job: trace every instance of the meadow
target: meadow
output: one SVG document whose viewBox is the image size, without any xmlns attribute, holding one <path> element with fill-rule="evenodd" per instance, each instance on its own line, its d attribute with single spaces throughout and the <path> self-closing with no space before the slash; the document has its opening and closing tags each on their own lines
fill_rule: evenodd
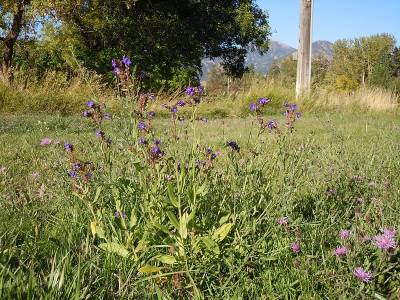
<svg viewBox="0 0 400 300">
<path fill-rule="evenodd" d="M 238 117 L 203 117 L 201 108 L 174 106 L 162 114 L 161 102 L 151 104 L 158 107 L 155 117 L 145 110 L 135 115 L 129 103 L 110 119 L 98 102 L 82 102 L 81 107 L 86 117 L 75 116 L 1 114 L 0 123 L 0 298 L 5 299 L 178 299 L 321 299 L 397 299 L 400 295 L 400 254 L 396 230 L 400 229 L 400 122 L 397 112 L 367 112 L 303 111 L 302 116 L 283 116 L 283 102 L 272 98 L 263 111 L 257 107 Z M 260 131 L 260 119 L 267 122 Z"/>
</svg>

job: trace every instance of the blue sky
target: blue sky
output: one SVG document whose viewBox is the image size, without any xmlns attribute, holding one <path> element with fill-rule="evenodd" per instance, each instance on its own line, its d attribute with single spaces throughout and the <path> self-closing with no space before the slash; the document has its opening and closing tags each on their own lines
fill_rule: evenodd
<svg viewBox="0 0 400 300">
<path fill-rule="evenodd" d="M 373 0 L 314 0 L 314 13 L 313 40 L 323 40 L 334 41 L 341 38 L 350 38 L 387 32 L 394 35 L 399 46 L 400 44 L 400 0 L 383 0 L 379 1 Z M 272 39 L 288 44 L 293 47 L 297 48 L 299 27 L 298 28 L 300 0 L 255 0 L 260 7 L 269 11 L 270 15 L 270 23 L 272 31 Z"/>
</svg>

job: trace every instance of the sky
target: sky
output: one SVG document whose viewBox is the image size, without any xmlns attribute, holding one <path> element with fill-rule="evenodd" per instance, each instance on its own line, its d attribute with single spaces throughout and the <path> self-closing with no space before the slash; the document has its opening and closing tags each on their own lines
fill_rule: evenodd
<svg viewBox="0 0 400 300">
<path fill-rule="evenodd" d="M 393 34 L 397 41 L 397 45 L 400 45 L 400 0 L 314 0 L 313 35 L 313 41 L 322 40 L 327 40 L 333 42 L 338 39 L 365 36 L 382 33 L 388 33 Z M 297 49 L 299 30 L 300 0 L 255 0 L 261 8 L 268 11 L 270 15 L 270 23 L 272 34 L 272 39 L 285 43 Z"/>
</svg>

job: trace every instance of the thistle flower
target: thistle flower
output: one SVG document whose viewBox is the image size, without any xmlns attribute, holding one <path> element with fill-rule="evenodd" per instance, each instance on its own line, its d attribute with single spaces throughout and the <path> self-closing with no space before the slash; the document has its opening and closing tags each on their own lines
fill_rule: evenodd
<svg viewBox="0 0 400 300">
<path fill-rule="evenodd" d="M 132 63 L 129 57 L 125 56 L 123 56 L 122 61 L 125 66 L 129 67 Z"/>
<path fill-rule="evenodd" d="M 87 118 L 91 116 L 91 112 L 88 111 L 88 110 L 84 110 L 86 111 L 83 111 L 82 115 L 83 113 L 83 117 Z"/>
<path fill-rule="evenodd" d="M 340 239 L 345 240 L 349 238 L 351 233 L 350 232 L 349 230 L 341 230 L 339 234 L 340 238 Z"/>
<path fill-rule="evenodd" d="M 78 162 L 77 162 L 73 164 L 73 170 L 76 171 L 81 170 L 82 166 L 82 164 Z"/>
<path fill-rule="evenodd" d="M 295 254 L 296 252 L 296 254 L 300 252 L 301 250 L 300 244 L 299 242 L 295 242 L 291 244 L 290 247 Z"/>
<path fill-rule="evenodd" d="M 268 122 L 266 126 L 267 128 L 271 130 L 276 129 L 277 129 L 278 124 L 277 124 L 276 120 L 272 120 Z"/>
<path fill-rule="evenodd" d="M 72 170 L 68 172 L 68 176 L 71 178 L 77 178 L 78 175 L 76 171 Z"/>
<path fill-rule="evenodd" d="M 116 59 L 112 59 L 111 62 L 112 69 L 118 68 L 117 67 L 117 63 Z"/>
<path fill-rule="evenodd" d="M 231 148 L 233 151 L 240 152 L 240 148 L 238 144 L 234 141 L 232 140 L 228 142 L 227 141 L 227 146 Z"/>
<path fill-rule="evenodd" d="M 284 226 L 288 225 L 289 221 L 288 217 L 281 217 L 277 219 L 277 223 L 282 226 Z"/>
<path fill-rule="evenodd" d="M 186 94 L 190 96 L 191 97 L 193 97 L 195 94 L 195 89 L 192 87 L 190 86 L 185 89 Z"/>
<path fill-rule="evenodd" d="M 257 105 L 254 103 L 250 103 L 249 107 L 252 112 L 253 110 L 253 112 L 257 110 Z"/>
<path fill-rule="evenodd" d="M 147 127 L 145 123 L 143 122 L 139 122 L 138 125 L 138 129 L 141 130 L 146 130 L 146 126 Z"/>
<path fill-rule="evenodd" d="M 40 145 L 42 146 L 46 146 L 51 144 L 52 142 L 53 141 L 49 138 L 43 138 L 41 141 Z"/>
<path fill-rule="evenodd" d="M 121 218 L 122 216 L 122 219 L 126 219 L 126 213 L 124 212 L 122 212 L 122 215 L 120 212 L 116 211 L 115 213 L 115 217 L 117 218 Z"/>
<path fill-rule="evenodd" d="M 343 246 L 338 246 L 334 251 L 334 255 L 338 258 L 339 258 L 346 255 L 348 251 L 347 247 Z"/>
<path fill-rule="evenodd" d="M 72 152 L 73 150 L 73 145 L 69 143 L 65 143 L 64 147 L 67 152 Z"/>
<path fill-rule="evenodd" d="M 387 228 L 383 230 L 384 234 L 385 235 L 391 238 L 395 239 L 396 235 L 396 230 L 392 228 Z"/>
<path fill-rule="evenodd" d="M 266 105 L 267 104 L 272 100 L 264 98 L 259 98 L 258 101 L 258 103 L 262 106 Z"/>
<path fill-rule="evenodd" d="M 373 242 L 375 246 L 381 249 L 387 250 L 396 248 L 397 244 L 396 242 L 394 233 L 391 231 L 387 231 L 386 233 L 379 235 L 378 235 L 373 238 Z"/>
<path fill-rule="evenodd" d="M 87 102 L 86 105 L 86 106 L 90 108 L 94 108 L 95 106 L 95 102 L 92 100 L 91 100 Z"/>
<path fill-rule="evenodd" d="M 98 129 L 96 131 L 96 136 L 98 137 L 102 137 L 106 134 L 104 132 Z"/>
<path fill-rule="evenodd" d="M 356 276 L 359 281 L 367 283 L 370 282 L 373 276 L 372 273 L 368 272 L 361 267 L 358 267 L 354 269 L 353 274 Z"/>
<path fill-rule="evenodd" d="M 147 140 L 143 137 L 140 137 L 138 143 L 139 141 L 139 144 L 143 145 L 147 145 L 148 144 Z"/>
<path fill-rule="evenodd" d="M 197 88 L 197 91 L 199 95 L 203 95 L 204 94 L 204 90 L 203 86 L 199 85 Z"/>
</svg>

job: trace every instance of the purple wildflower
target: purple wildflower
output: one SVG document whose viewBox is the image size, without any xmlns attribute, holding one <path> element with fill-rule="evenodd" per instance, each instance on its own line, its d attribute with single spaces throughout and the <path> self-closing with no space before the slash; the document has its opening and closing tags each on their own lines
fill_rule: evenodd
<svg viewBox="0 0 400 300">
<path fill-rule="evenodd" d="M 86 105 L 87 107 L 92 108 L 95 106 L 95 102 L 92 100 L 91 100 L 87 102 Z"/>
<path fill-rule="evenodd" d="M 138 129 L 141 130 L 146 130 L 146 126 L 147 127 L 145 123 L 143 122 L 139 122 L 138 125 Z"/>
<path fill-rule="evenodd" d="M 249 107 L 252 112 L 253 110 L 253 112 L 257 110 L 257 105 L 254 103 L 250 103 Z"/>
<path fill-rule="evenodd" d="M 150 118 L 154 118 L 156 114 L 154 111 L 150 111 L 149 113 L 148 111 L 148 115 Z"/>
<path fill-rule="evenodd" d="M 185 89 L 186 94 L 190 96 L 191 97 L 193 97 L 195 94 L 195 89 L 192 87 L 190 86 Z"/>
<path fill-rule="evenodd" d="M 68 172 L 68 176 L 71 178 L 76 178 L 78 174 L 77 173 L 76 171 L 72 170 Z"/>
<path fill-rule="evenodd" d="M 186 102 L 183 100 L 179 100 L 177 103 L 178 106 L 182 107 L 186 105 Z"/>
<path fill-rule="evenodd" d="M 178 109 L 176 106 L 172 107 L 171 112 L 171 113 L 175 115 L 178 111 Z"/>
<path fill-rule="evenodd" d="M 373 238 L 373 242 L 375 246 L 381 249 L 386 249 L 384 250 L 392 249 L 396 248 L 397 244 L 395 238 L 395 237 L 392 232 L 388 232 L 385 234 L 378 235 Z"/>
<path fill-rule="evenodd" d="M 155 146 L 156 145 L 160 145 L 161 144 L 161 140 L 157 139 L 154 141 Z"/>
<path fill-rule="evenodd" d="M 277 129 L 277 125 L 278 125 L 276 121 L 277 120 L 272 120 L 268 122 L 266 126 L 267 128 L 271 130 L 276 129 Z"/>
<path fill-rule="evenodd" d="M 199 95 L 203 95 L 204 94 L 204 90 L 203 86 L 199 85 L 197 88 L 197 91 Z"/>
<path fill-rule="evenodd" d="M 41 141 L 40 145 L 45 146 L 49 145 L 53 142 L 52 141 L 50 138 L 43 138 Z"/>
<path fill-rule="evenodd" d="M 281 217 L 277 219 L 277 223 L 282 226 L 284 226 L 288 225 L 289 221 L 288 217 Z"/>
<path fill-rule="evenodd" d="M 73 145 L 69 143 L 65 143 L 64 147 L 67 152 L 72 152 L 73 150 Z"/>
<path fill-rule="evenodd" d="M 372 273 L 368 272 L 361 267 L 358 267 L 354 269 L 353 274 L 357 277 L 359 281 L 367 283 L 370 282 L 373 276 L 372 277 Z"/>
<path fill-rule="evenodd" d="M 146 79 L 146 72 L 144 72 L 143 70 L 137 73 L 139 74 L 137 75 L 140 80 L 142 80 Z"/>
<path fill-rule="evenodd" d="M 227 146 L 231 148 L 233 150 L 237 152 L 240 152 L 240 148 L 238 144 L 234 141 L 230 140 L 232 141 L 227 142 Z"/>
<path fill-rule="evenodd" d="M 139 144 L 143 145 L 147 145 L 148 143 L 144 137 L 140 137 L 139 140 Z"/>
<path fill-rule="evenodd" d="M 338 258 L 346 255 L 348 251 L 347 247 L 343 246 L 341 246 L 337 247 L 334 251 L 334 255 Z"/>
<path fill-rule="evenodd" d="M 84 110 L 86 111 L 83 111 L 82 115 L 83 113 L 83 117 L 87 118 L 91 116 L 91 112 L 88 111 L 88 110 Z"/>
<path fill-rule="evenodd" d="M 98 137 L 102 137 L 106 134 L 104 132 L 98 129 L 97 131 L 96 129 L 96 136 Z"/>
<path fill-rule="evenodd" d="M 396 236 L 396 230 L 392 228 L 387 228 L 383 230 L 384 234 L 385 235 L 389 237 L 394 239 Z"/>
<path fill-rule="evenodd" d="M 290 104 L 290 106 L 289 106 L 291 111 L 294 112 L 296 111 L 298 107 L 297 104 Z"/>
<path fill-rule="evenodd" d="M 295 115 L 298 120 L 300 118 L 302 114 L 300 112 L 296 112 Z"/>
<path fill-rule="evenodd" d="M 73 170 L 76 171 L 80 170 L 82 168 L 82 164 L 78 162 L 77 162 L 73 164 Z"/>
<path fill-rule="evenodd" d="M 122 212 L 122 215 L 120 212 L 116 211 L 115 213 L 115 217 L 117 218 L 121 218 L 122 216 L 122 219 L 126 219 L 126 213 L 124 212 Z"/>
<path fill-rule="evenodd" d="M 350 232 L 349 230 L 341 230 L 339 234 L 340 238 L 340 239 L 345 240 L 349 238 L 351 233 Z"/>
<path fill-rule="evenodd" d="M 117 67 L 117 63 L 116 59 L 112 59 L 111 63 L 112 69 L 118 68 Z"/>
<path fill-rule="evenodd" d="M 272 100 L 264 98 L 259 98 L 258 101 L 258 103 L 262 106 L 266 105 L 267 104 Z"/>
<path fill-rule="evenodd" d="M 301 250 L 300 244 L 299 242 L 295 242 L 291 244 L 290 247 L 295 254 L 296 252 L 296 254 L 300 252 Z"/>
<path fill-rule="evenodd" d="M 123 56 L 122 61 L 125 65 L 125 66 L 129 67 L 132 63 L 129 57 L 125 56 Z"/>
</svg>

